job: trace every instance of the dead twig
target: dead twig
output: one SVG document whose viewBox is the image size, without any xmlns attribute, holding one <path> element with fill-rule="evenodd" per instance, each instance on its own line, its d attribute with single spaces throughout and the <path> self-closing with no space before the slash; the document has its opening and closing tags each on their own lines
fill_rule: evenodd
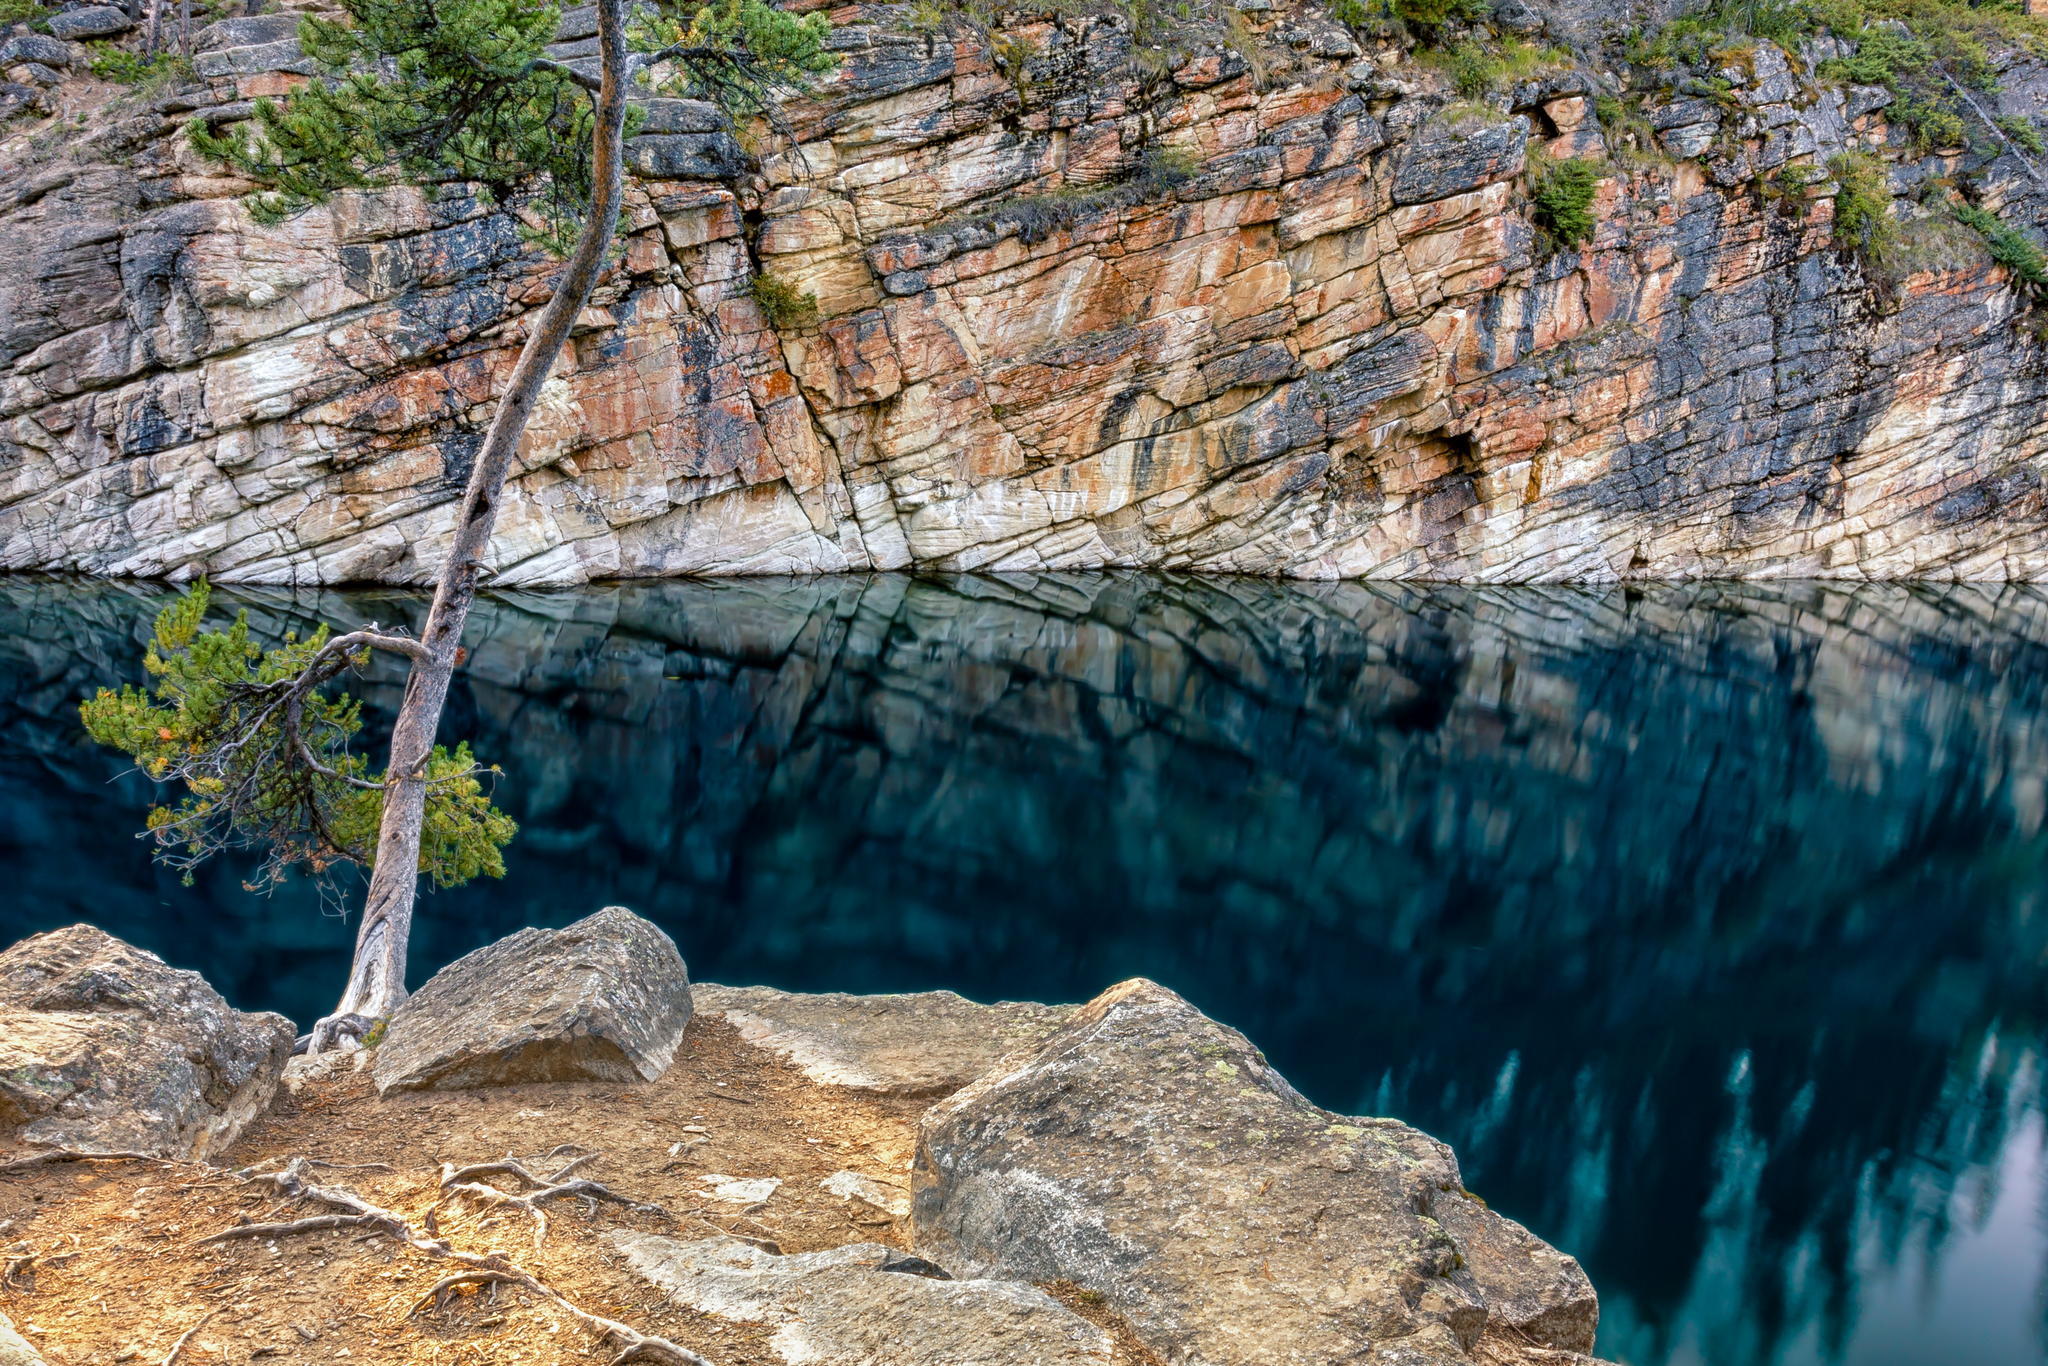
<svg viewBox="0 0 2048 1366">
<path fill-rule="evenodd" d="M 176 1366 L 186 1346 L 205 1324 L 220 1312 L 217 1308 L 205 1314 L 181 1335 L 164 1358 L 160 1361 L 159 1366 Z"/>
</svg>

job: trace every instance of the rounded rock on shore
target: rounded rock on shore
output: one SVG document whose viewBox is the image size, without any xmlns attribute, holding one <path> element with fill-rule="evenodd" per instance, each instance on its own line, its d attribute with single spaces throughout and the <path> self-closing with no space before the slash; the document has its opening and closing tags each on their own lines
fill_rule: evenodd
<svg viewBox="0 0 2048 1366">
<path fill-rule="evenodd" d="M 197 973 L 171 968 L 163 959 L 82 923 L 31 937 L 0 953 L 0 1136 L 29 1145 L 102 1152 L 131 1151 L 162 1157 L 200 1160 L 228 1146 L 269 1105 L 292 1045 L 293 1024 L 278 1014 L 237 1012 Z"/>
<path fill-rule="evenodd" d="M 466 955 L 435 975 L 393 1014 L 371 1065 L 379 1093 L 464 1089 L 542 1082 L 655 1080 L 668 1070 L 694 1009 L 686 965 L 671 939 L 655 925 L 623 907 L 609 907 L 560 930 L 525 929 Z"/>
</svg>

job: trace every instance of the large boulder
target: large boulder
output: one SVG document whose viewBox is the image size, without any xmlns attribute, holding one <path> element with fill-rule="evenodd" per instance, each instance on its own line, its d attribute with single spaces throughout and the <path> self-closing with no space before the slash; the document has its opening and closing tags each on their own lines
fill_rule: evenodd
<svg viewBox="0 0 2048 1366">
<path fill-rule="evenodd" d="M 608 1239 L 634 1272 L 667 1294 L 669 1302 L 722 1320 L 772 1329 L 768 1347 L 790 1366 L 838 1363 L 856 1366 L 1112 1366 L 1112 1344 L 1107 1332 L 1066 1309 L 1042 1289 L 1008 1281 L 959 1281 L 931 1276 L 934 1267 L 880 1244 L 857 1244 L 815 1253 L 778 1256 L 733 1238 L 685 1241 L 617 1230 Z"/>
<path fill-rule="evenodd" d="M 11 1322 L 5 1314 L 0 1314 L 0 1366 L 46 1366 L 44 1359 L 14 1328 Z"/>
<path fill-rule="evenodd" d="M 684 961 L 665 932 L 623 907 L 610 907 L 560 930 L 525 929 L 473 952 L 440 971 L 393 1014 L 371 1068 L 380 1094 L 419 1090 L 450 1090 L 537 1082 L 655 1080 L 669 1067 L 692 1013 L 692 995 Z"/>
<path fill-rule="evenodd" d="M 923 1119 L 913 1175 L 913 1228 L 917 1250 L 964 1274 L 1078 1283 L 1105 1296 L 1156 1353 L 1179 1366 L 1416 1366 L 1484 1360 L 1570 1360 L 1593 1349 L 1598 1303 L 1579 1265 L 1465 1193 L 1455 1157 L 1445 1145 L 1395 1120 L 1335 1116 L 1302 1098 L 1240 1033 L 1213 1022 L 1167 988 L 1139 979 L 1115 987 L 1084 1007 L 1039 1047 L 933 1107 Z"/>
<path fill-rule="evenodd" d="M 135 26 L 136 21 L 121 7 L 103 5 L 90 5 L 58 12 L 48 18 L 47 24 L 50 34 L 59 39 L 72 40 L 107 37 L 125 32 Z"/>
<path fill-rule="evenodd" d="M 980 1005 L 949 991 L 863 996 L 833 993 L 799 994 L 762 987 L 734 988 L 705 984 L 696 989 L 698 1009 L 725 1018 L 746 1041 L 776 1053 L 818 1083 L 871 1093 L 919 1097 L 949 1094 L 982 1075 L 1007 1054 L 1037 1045 L 1067 1020 L 1074 1007 L 1015 1002 Z"/>
<path fill-rule="evenodd" d="M 89 926 L 79 925 L 28 938 L 0 954 L 0 1137 L 23 1144 L 95 1151 L 138 1151 L 166 1157 L 204 1158 L 226 1147 L 270 1102 L 292 1045 L 293 1025 L 279 1014 L 236 1012 L 197 973 L 173 969 L 159 958 Z"/>
<path fill-rule="evenodd" d="M 10 67 L 25 63 L 33 63 L 55 68 L 65 68 L 71 64 L 73 54 L 69 45 L 55 38 L 30 32 L 13 35 L 0 45 L 0 67 Z"/>
</svg>

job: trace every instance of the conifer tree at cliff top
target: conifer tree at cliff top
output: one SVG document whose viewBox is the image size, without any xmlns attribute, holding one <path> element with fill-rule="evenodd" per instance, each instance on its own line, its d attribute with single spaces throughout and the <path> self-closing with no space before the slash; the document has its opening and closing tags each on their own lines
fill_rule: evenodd
<svg viewBox="0 0 2048 1366">
<path fill-rule="evenodd" d="M 252 121 L 217 133 L 193 123 L 193 145 L 262 186 L 248 201 L 257 218 L 275 222 L 342 190 L 434 181 L 474 184 L 488 204 L 519 215 L 532 242 L 563 260 L 548 301 L 535 316 L 469 474 L 424 630 L 418 638 L 372 626 L 259 649 L 242 619 L 225 631 L 200 630 L 208 598 L 203 586 L 162 614 L 146 661 L 152 688 L 103 691 L 81 710 L 92 736 L 129 752 L 149 776 L 187 789 L 181 803 L 152 811 L 150 825 L 170 861 L 188 867 L 221 848 L 262 848 L 271 877 L 296 864 L 319 872 L 340 861 L 370 868 L 349 982 L 336 1009 L 311 1030 L 312 1051 L 356 1046 L 403 1001 L 407 946 L 420 874 L 446 885 L 503 869 L 500 851 L 515 829 L 490 803 L 466 747 L 451 752 L 434 742 L 511 462 L 544 382 L 613 253 L 623 191 L 623 148 L 635 95 L 652 92 L 710 99 L 735 119 L 771 111 L 775 94 L 801 90 L 832 66 L 824 17 L 790 15 L 763 0 L 716 0 L 682 7 L 596 0 L 598 71 L 545 56 L 560 23 L 558 6 L 526 0 L 346 0 L 342 19 L 305 18 L 299 40 L 323 74 L 281 102 L 258 101 Z M 410 669 L 381 774 L 348 747 L 361 722 L 356 702 L 320 690 L 379 649 L 402 656 Z"/>
</svg>

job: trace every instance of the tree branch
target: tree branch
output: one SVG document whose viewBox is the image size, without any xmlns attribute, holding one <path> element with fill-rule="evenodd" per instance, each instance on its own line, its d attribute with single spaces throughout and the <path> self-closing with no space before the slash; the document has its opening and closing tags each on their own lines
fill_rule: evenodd
<svg viewBox="0 0 2048 1366">
<path fill-rule="evenodd" d="M 601 91 L 602 85 L 600 78 L 590 76 L 565 63 L 545 58 L 536 58 L 527 63 L 527 72 L 549 72 L 561 75 L 580 87 L 593 93 Z"/>
<path fill-rule="evenodd" d="M 363 647 L 385 650 L 403 655 L 415 662 L 426 662 L 431 655 L 423 643 L 413 638 L 379 631 L 374 625 L 331 639 L 314 658 L 316 662 L 333 650 L 351 653 Z"/>
</svg>

